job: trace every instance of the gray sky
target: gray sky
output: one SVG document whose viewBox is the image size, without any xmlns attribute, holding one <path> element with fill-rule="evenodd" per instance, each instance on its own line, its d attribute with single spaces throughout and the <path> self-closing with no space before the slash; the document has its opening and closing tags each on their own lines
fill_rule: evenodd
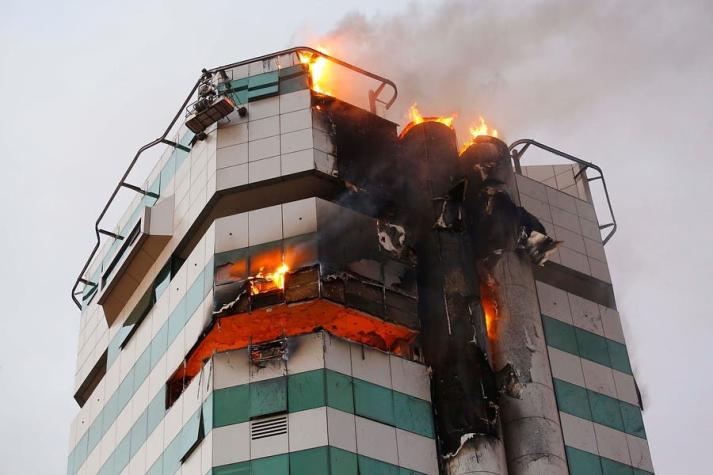
<svg viewBox="0 0 713 475">
<path fill-rule="evenodd" d="M 657 474 L 704 473 L 710 470 L 705 460 L 713 436 L 711 335 L 713 247 L 706 242 L 713 229 L 712 205 L 713 167 L 707 154 L 713 147 L 713 3 L 705 1 L 670 2 L 474 1 L 463 2 L 345 1 L 259 2 L 127 2 L 24 2 L 4 0 L 0 28 L 0 156 L 3 166 L 0 211 L 6 227 L 0 238 L 4 259 L 0 272 L 0 297 L 5 304 L 0 320 L 0 456 L 2 473 L 61 473 L 65 472 L 69 423 L 78 409 L 72 399 L 79 312 L 69 300 L 69 288 L 93 244 L 93 221 L 138 147 L 161 133 L 204 65 L 209 67 L 281 49 L 332 32 L 335 54 L 394 79 L 402 89 L 398 110 L 417 100 L 426 114 L 460 113 L 459 128 L 482 113 L 509 140 L 530 136 L 603 166 L 621 229 L 606 248 L 632 360 L 646 402 L 645 421 Z"/>
</svg>

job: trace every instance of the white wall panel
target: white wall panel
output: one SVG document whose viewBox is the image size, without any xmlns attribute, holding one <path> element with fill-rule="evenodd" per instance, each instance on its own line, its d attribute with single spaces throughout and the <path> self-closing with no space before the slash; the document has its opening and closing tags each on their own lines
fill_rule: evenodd
<svg viewBox="0 0 713 475">
<path fill-rule="evenodd" d="M 319 332 L 288 339 L 288 358 L 286 363 L 288 374 L 294 374 L 319 369 L 324 367 L 324 350 L 323 333 Z"/>
<path fill-rule="evenodd" d="M 388 388 L 391 388 L 391 377 L 390 370 L 389 355 L 362 344 L 351 343 L 352 375 L 357 378 Z"/>
<path fill-rule="evenodd" d="M 593 422 L 599 453 L 601 456 L 629 465 L 631 464 L 626 434 L 624 433 Z"/>
<path fill-rule="evenodd" d="M 290 452 L 309 449 L 328 445 L 328 432 L 326 406 L 288 414 L 289 438 L 289 448 Z"/>
<path fill-rule="evenodd" d="M 362 455 L 393 464 L 398 466 L 398 453 L 396 437 L 396 428 L 356 416 L 356 426 L 357 452 Z"/>
<path fill-rule="evenodd" d="M 396 429 L 399 465 L 412 470 L 429 475 L 438 475 L 438 458 L 436 448 L 435 440 L 424 437 L 404 430 Z"/>
<path fill-rule="evenodd" d="M 329 445 L 354 453 L 357 453 L 356 438 L 356 422 L 353 414 L 337 410 L 330 407 L 326 407 L 327 417 Z"/>
<path fill-rule="evenodd" d="M 219 253 L 235 249 L 247 247 L 249 243 L 249 233 L 248 229 L 249 223 L 248 213 L 242 213 L 225 217 L 215 220 L 215 253 Z"/>
<path fill-rule="evenodd" d="M 219 353 L 214 356 L 213 374 L 214 390 L 225 388 L 249 383 L 249 361 L 246 349 Z"/>
<path fill-rule="evenodd" d="M 283 204 L 282 207 L 283 228 L 284 238 L 287 238 L 317 231 L 316 202 L 315 198 L 309 198 L 301 200 Z"/>
<path fill-rule="evenodd" d="M 566 445 L 595 454 L 598 453 L 596 440 L 593 422 L 576 417 L 566 413 L 560 412 L 560 417 L 565 445 Z"/>
<path fill-rule="evenodd" d="M 428 369 L 426 366 L 389 354 L 392 386 L 394 390 L 425 400 L 431 401 L 430 379 Z"/>
<path fill-rule="evenodd" d="M 250 459 L 250 422 L 236 424 L 212 429 L 212 462 L 213 466 L 219 466 L 244 461 Z"/>
</svg>

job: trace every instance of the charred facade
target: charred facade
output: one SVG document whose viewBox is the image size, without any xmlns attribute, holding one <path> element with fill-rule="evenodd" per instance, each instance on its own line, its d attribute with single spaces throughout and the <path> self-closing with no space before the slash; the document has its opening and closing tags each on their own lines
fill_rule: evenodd
<svg viewBox="0 0 713 475">
<path fill-rule="evenodd" d="M 460 151 L 450 122 L 424 119 L 398 132 L 398 125 L 376 112 L 393 104 L 397 94 L 393 82 L 308 48 L 297 48 L 203 72 L 187 101 L 186 122 L 173 139 L 160 139 L 170 147 L 147 181 L 130 211 L 115 230 L 96 229 L 110 241 L 89 260 L 76 284 L 83 319 L 76 399 L 82 407 L 73 427 L 68 473 L 358 474 L 395 473 L 456 474 L 582 474 L 584 459 L 608 473 L 616 467 L 653 472 L 640 416 L 640 402 L 625 349 L 586 171 L 600 170 L 587 162 L 556 168 L 520 167 L 525 148 L 509 146 L 496 138 L 480 135 Z M 312 67 L 317 61 L 328 61 L 375 82 L 364 106 L 319 87 Z M 604 397 L 617 414 L 602 412 Z"/>
</svg>

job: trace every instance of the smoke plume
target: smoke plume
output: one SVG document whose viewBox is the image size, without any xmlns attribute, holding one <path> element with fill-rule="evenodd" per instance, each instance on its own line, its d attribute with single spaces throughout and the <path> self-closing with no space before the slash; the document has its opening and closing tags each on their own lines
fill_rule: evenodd
<svg viewBox="0 0 713 475">
<path fill-rule="evenodd" d="M 588 114 L 602 98 L 646 80 L 664 61 L 690 65 L 705 53 L 705 44 L 689 45 L 674 33 L 684 20 L 700 23 L 701 31 L 709 30 L 695 15 L 695 8 L 651 2 L 579 2 L 547 0 L 533 2 L 448 0 L 432 4 L 416 2 L 400 13 L 369 18 L 360 13 L 348 13 L 331 32 L 321 38 L 305 38 L 312 44 L 322 43 L 336 56 L 394 80 L 399 87 L 399 98 L 388 117 L 404 124 L 408 106 L 416 101 L 424 115 L 457 115 L 456 127 L 462 140 L 467 127 L 482 116 L 508 140 L 552 128 L 565 135 L 570 128 L 573 118 Z M 657 36 L 651 37 L 652 25 L 656 25 Z"/>
<path fill-rule="evenodd" d="M 459 115 L 455 122 L 460 142 L 466 141 L 466 127 L 482 114 L 507 142 L 528 136 L 603 166 L 620 229 L 606 248 L 618 305 L 625 327 L 628 349 L 647 408 L 645 416 L 658 472 L 697 473 L 702 470 L 695 454 L 705 453 L 704 437 L 694 438 L 684 455 L 670 434 L 684 433 L 691 427 L 707 427 L 698 409 L 711 389 L 711 378 L 693 378 L 680 367 L 681 355 L 704 368 L 712 307 L 710 297 L 711 268 L 701 263 L 713 261 L 711 247 L 701 243 L 701 236 L 710 236 L 713 211 L 709 200 L 713 169 L 708 158 L 713 133 L 713 55 L 709 54 L 713 38 L 713 3 L 708 0 L 673 1 L 598 1 L 540 0 L 521 2 L 506 0 L 447 0 L 440 2 L 415 2 L 396 14 L 369 16 L 350 12 L 326 36 L 305 39 L 309 45 L 324 44 L 336 56 L 394 80 L 399 89 L 399 98 L 387 117 L 405 126 L 407 106 L 417 101 L 423 115 Z M 685 395 L 669 388 L 686 387 Z M 527 164 L 533 164 L 533 152 L 528 152 Z M 606 219 L 606 212 L 598 207 L 601 219 Z"/>
</svg>

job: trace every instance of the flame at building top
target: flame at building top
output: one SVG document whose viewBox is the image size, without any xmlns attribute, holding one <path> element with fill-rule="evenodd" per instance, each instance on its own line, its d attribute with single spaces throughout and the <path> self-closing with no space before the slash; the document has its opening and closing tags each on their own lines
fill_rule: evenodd
<svg viewBox="0 0 713 475">
<path fill-rule="evenodd" d="M 325 86 L 330 68 L 330 61 L 323 56 L 307 51 L 303 52 L 299 52 L 298 57 L 301 63 L 308 65 L 311 79 L 311 89 L 318 93 L 326 95 L 333 95 L 333 93 Z M 317 46 L 315 49 L 325 54 L 329 54 L 329 50 L 322 46 Z"/>
<path fill-rule="evenodd" d="M 460 153 L 464 152 L 474 141 L 478 136 L 491 136 L 497 138 L 498 136 L 498 131 L 488 126 L 484 118 L 480 115 L 478 124 L 474 124 L 469 127 L 469 131 L 471 136 L 470 139 L 463 144 L 460 150 Z"/>
<path fill-rule="evenodd" d="M 437 122 L 445 125 L 448 127 L 453 127 L 453 121 L 457 118 L 455 114 L 447 117 L 435 116 L 428 116 L 424 117 L 417 108 L 417 103 L 413 103 L 409 109 L 409 123 L 405 126 L 400 135 L 401 138 L 406 135 L 410 130 L 410 129 L 419 124 L 426 122 Z"/>
</svg>

